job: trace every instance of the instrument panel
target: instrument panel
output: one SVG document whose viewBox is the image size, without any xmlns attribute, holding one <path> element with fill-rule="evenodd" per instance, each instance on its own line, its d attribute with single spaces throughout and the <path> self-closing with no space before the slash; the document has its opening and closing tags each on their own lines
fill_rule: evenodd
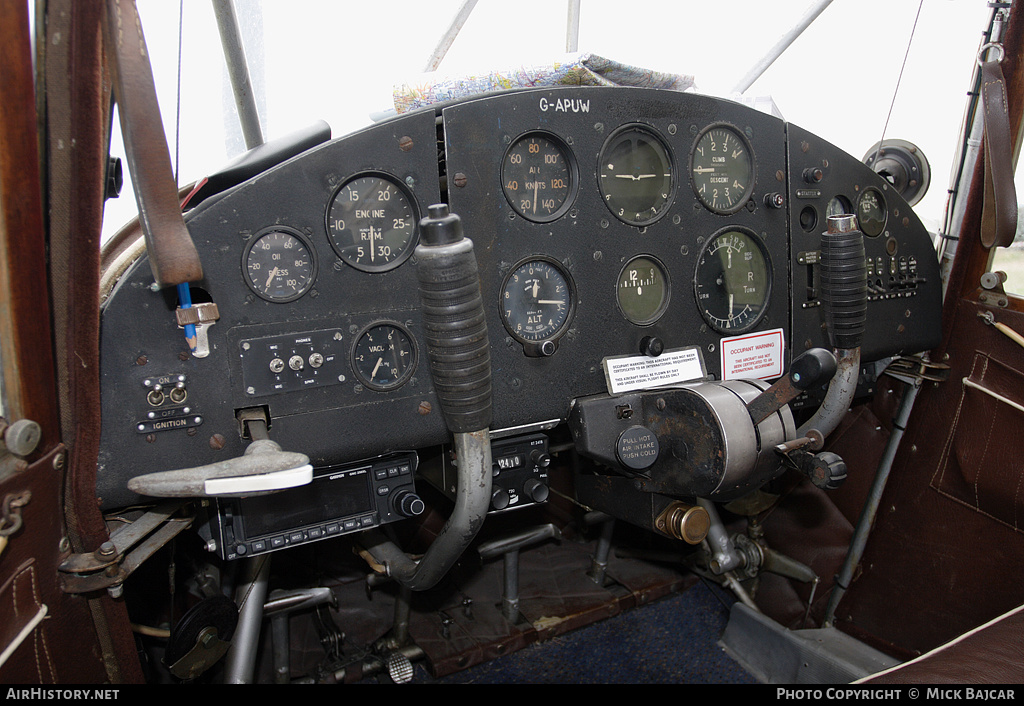
<svg viewBox="0 0 1024 706">
<path fill-rule="evenodd" d="M 737 342 L 759 334 L 780 342 L 751 377 L 766 377 L 808 348 L 828 345 L 822 322 L 815 256 L 827 216 L 855 210 L 865 234 L 869 288 L 868 329 L 862 350 L 865 361 L 929 349 L 938 343 L 940 302 L 938 269 L 930 238 L 910 207 L 870 168 L 804 130 L 739 104 L 698 95 L 633 88 L 533 89 L 477 99 L 401 116 L 321 145 L 193 209 L 185 218 L 203 262 L 205 279 L 192 285 L 193 301 L 216 303 L 219 319 L 205 327 L 211 353 L 201 358 L 189 354 L 175 316 L 176 294 L 155 289 L 144 257 L 121 278 L 102 310 L 102 432 L 98 486 L 104 508 L 136 502 L 126 480 L 142 471 L 193 467 L 242 454 L 248 442 L 239 431 L 238 413 L 256 408 L 267 415 L 271 439 L 323 467 L 447 442 L 428 366 L 415 269 L 420 219 L 432 204 L 447 202 L 475 246 L 492 352 L 494 430 L 535 430 L 563 422 L 575 398 L 608 391 L 607 360 L 684 349 L 696 351 L 706 378 L 734 376 Z M 154 403 L 153 387 L 180 391 Z"/>
</svg>

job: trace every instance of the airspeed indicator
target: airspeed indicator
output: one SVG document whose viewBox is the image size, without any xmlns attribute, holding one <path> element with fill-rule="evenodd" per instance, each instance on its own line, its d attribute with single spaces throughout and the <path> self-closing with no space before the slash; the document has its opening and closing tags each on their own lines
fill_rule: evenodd
<svg viewBox="0 0 1024 706">
<path fill-rule="evenodd" d="M 576 178 L 575 165 L 567 148 L 555 137 L 539 132 L 532 132 L 516 140 L 505 154 L 501 170 L 502 189 L 509 204 L 516 213 L 530 221 L 541 223 L 553 221 L 562 215 L 571 205 L 576 190 Z"/>
</svg>

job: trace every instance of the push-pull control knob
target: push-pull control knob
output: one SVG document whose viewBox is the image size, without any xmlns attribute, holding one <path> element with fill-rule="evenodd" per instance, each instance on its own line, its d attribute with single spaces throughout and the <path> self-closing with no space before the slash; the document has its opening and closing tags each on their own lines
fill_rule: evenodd
<svg viewBox="0 0 1024 706">
<path fill-rule="evenodd" d="M 412 517 L 417 516 L 423 513 L 425 509 L 425 504 L 418 495 L 411 491 L 403 490 L 395 494 L 392 499 L 392 504 L 395 512 L 404 517 Z"/>
</svg>

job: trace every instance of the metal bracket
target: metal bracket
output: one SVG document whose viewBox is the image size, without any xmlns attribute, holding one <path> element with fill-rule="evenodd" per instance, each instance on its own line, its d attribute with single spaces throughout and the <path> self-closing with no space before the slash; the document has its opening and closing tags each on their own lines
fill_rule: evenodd
<svg viewBox="0 0 1024 706">
<path fill-rule="evenodd" d="M 916 357 L 901 357 L 895 359 L 883 370 L 883 374 L 889 375 L 908 384 L 915 385 L 920 382 L 927 381 L 938 383 L 948 380 L 950 372 L 950 366 L 946 364 L 935 363 Z"/>
<path fill-rule="evenodd" d="M 203 358 L 208 356 L 210 352 L 208 336 L 208 328 L 219 320 L 219 310 L 216 304 L 211 302 L 197 303 L 188 308 L 177 308 L 175 314 L 179 328 L 184 328 L 188 325 L 194 325 L 196 334 L 196 347 L 192 355 L 197 358 Z"/>
<path fill-rule="evenodd" d="M 62 589 L 65 593 L 76 594 L 106 589 L 115 597 L 121 594 L 123 581 L 147 559 L 181 532 L 191 526 L 195 516 L 171 517 L 188 503 L 179 501 L 167 503 L 146 513 L 136 520 L 117 529 L 110 534 L 110 539 L 93 552 L 72 554 L 59 565 Z"/>
</svg>

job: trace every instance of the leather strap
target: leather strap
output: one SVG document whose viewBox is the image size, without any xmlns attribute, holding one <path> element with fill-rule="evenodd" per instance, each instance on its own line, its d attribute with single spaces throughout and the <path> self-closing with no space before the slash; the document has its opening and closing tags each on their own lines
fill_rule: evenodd
<svg viewBox="0 0 1024 706">
<path fill-rule="evenodd" d="M 1017 202 L 1014 179 L 1013 158 L 1014 146 L 1011 137 L 1005 81 L 999 61 L 985 61 L 981 64 L 982 76 L 982 99 L 984 110 L 984 131 L 985 193 L 981 229 L 981 241 L 985 248 L 1010 246 L 1015 236 L 1017 223 Z"/>
<path fill-rule="evenodd" d="M 113 49 L 111 63 L 115 96 L 118 104 L 129 172 L 132 178 L 139 209 L 139 216 L 154 277 L 160 287 L 177 285 L 202 279 L 203 273 L 199 257 L 183 220 L 146 45 L 135 0 L 106 0 L 107 45 Z"/>
</svg>

